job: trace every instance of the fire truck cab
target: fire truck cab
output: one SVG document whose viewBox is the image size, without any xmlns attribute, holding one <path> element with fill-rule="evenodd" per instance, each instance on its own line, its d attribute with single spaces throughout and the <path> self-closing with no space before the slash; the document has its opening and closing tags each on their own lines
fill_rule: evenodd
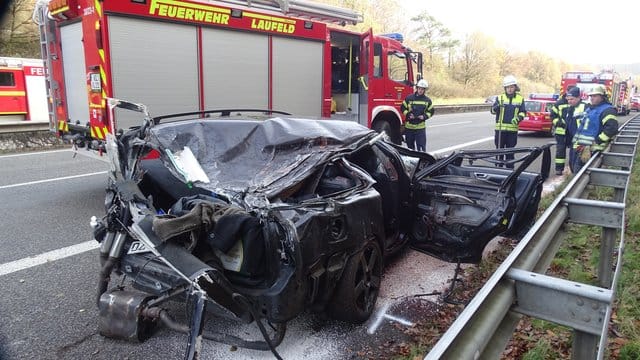
<svg viewBox="0 0 640 360">
<path fill-rule="evenodd" d="M 51 99 L 54 129 L 62 133 L 70 132 L 83 133 L 88 140 L 103 141 L 106 133 L 136 125 L 126 112 L 116 112 L 111 120 L 104 98 L 113 97 L 147 105 L 153 115 L 214 109 L 260 109 L 285 111 L 295 116 L 352 120 L 379 131 L 386 131 L 396 143 L 400 141 L 403 121 L 399 106 L 422 75 L 422 54 L 405 47 L 399 34 L 374 35 L 370 30 L 361 34 L 337 26 L 362 22 L 361 16 L 349 10 L 310 2 L 253 0 L 249 1 L 157 0 L 148 1 L 124 0 L 54 0 L 38 10 L 45 62 L 49 75 L 49 95 Z"/>
</svg>

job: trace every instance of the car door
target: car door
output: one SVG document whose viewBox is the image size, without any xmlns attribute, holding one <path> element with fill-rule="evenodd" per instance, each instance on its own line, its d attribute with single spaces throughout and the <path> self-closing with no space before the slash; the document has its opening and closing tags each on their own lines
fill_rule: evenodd
<svg viewBox="0 0 640 360">
<path fill-rule="evenodd" d="M 415 173 L 412 179 L 412 196 L 411 201 L 413 212 L 410 234 L 410 241 L 413 248 L 450 262 L 477 263 L 481 260 L 482 253 L 488 242 L 498 235 L 507 232 L 519 232 L 533 221 L 539 203 L 543 176 L 539 174 L 524 171 L 541 153 L 545 152 L 545 148 L 521 148 L 502 150 L 484 150 L 455 153 Z M 494 166 L 496 157 L 508 152 L 518 153 L 522 161 L 513 169 Z M 547 165 L 543 160 L 543 167 L 551 165 L 549 159 Z M 482 161 L 488 165 L 479 165 Z"/>
<path fill-rule="evenodd" d="M 360 44 L 361 54 L 360 52 L 359 89 L 359 123 L 368 127 L 371 121 L 370 116 L 371 103 L 369 93 L 371 91 L 375 91 L 375 81 L 372 85 L 371 80 L 373 76 L 374 67 L 373 46 L 373 37 L 372 30 L 371 28 L 361 35 Z"/>
</svg>

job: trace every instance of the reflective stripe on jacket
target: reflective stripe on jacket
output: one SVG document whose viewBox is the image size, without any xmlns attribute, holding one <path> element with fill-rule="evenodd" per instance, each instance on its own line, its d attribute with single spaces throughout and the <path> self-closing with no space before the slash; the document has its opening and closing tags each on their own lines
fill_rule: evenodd
<svg viewBox="0 0 640 360">
<path fill-rule="evenodd" d="M 507 131 L 518 132 L 518 123 L 524 119 L 526 112 L 524 104 L 524 98 L 519 93 L 515 93 L 511 98 L 505 93 L 499 96 L 491 109 L 491 113 L 496 115 L 496 123 L 495 130 L 500 131 Z"/>
<path fill-rule="evenodd" d="M 577 131 L 577 119 L 582 117 L 587 108 L 588 104 L 584 102 L 580 101 L 575 107 L 569 105 L 562 109 L 561 116 L 561 120 L 565 126 L 564 134 L 570 142 Z"/>
<path fill-rule="evenodd" d="M 554 135 L 566 135 L 566 122 L 562 115 L 563 113 L 567 111 L 569 107 L 570 107 L 568 103 L 562 103 L 558 105 L 554 105 L 552 109 L 552 123 L 554 130 Z"/>
<path fill-rule="evenodd" d="M 562 113 L 565 108 L 569 106 L 565 96 L 562 97 L 554 103 L 550 110 L 550 116 L 552 123 L 555 135 L 564 135 L 565 133 L 563 124 Z"/>
<path fill-rule="evenodd" d="M 587 110 L 584 117 L 578 119 L 577 130 L 573 138 L 573 147 L 576 148 L 580 145 L 595 145 L 595 150 L 602 150 L 605 146 L 617 132 L 618 123 L 615 115 L 617 111 L 610 103 L 605 102 L 596 106 L 590 107 Z"/>
<path fill-rule="evenodd" d="M 417 93 L 413 93 L 404 100 L 401 106 L 401 110 L 405 118 L 405 129 L 422 129 L 426 128 L 426 120 L 432 117 L 434 113 L 433 105 L 431 99 L 425 95 L 418 95 Z M 411 113 L 414 115 L 414 119 L 409 119 L 408 115 Z M 425 121 L 417 118 L 421 115 L 425 116 Z"/>
</svg>

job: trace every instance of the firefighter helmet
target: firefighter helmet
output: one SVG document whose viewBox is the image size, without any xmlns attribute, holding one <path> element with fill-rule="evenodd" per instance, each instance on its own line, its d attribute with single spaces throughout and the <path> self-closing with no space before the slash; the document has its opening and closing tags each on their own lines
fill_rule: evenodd
<svg viewBox="0 0 640 360">
<path fill-rule="evenodd" d="M 503 82 L 503 87 L 505 87 L 513 85 L 517 86 L 517 81 L 514 75 L 508 75 L 504 77 Z"/>
<path fill-rule="evenodd" d="M 421 88 L 427 89 L 429 87 L 428 82 L 424 79 L 420 79 L 422 80 L 419 80 L 416 86 L 416 87 Z"/>
<path fill-rule="evenodd" d="M 605 96 L 606 94 L 606 90 L 604 86 L 602 85 L 597 85 L 591 89 L 588 94 L 589 96 L 594 95 L 600 95 Z"/>
</svg>

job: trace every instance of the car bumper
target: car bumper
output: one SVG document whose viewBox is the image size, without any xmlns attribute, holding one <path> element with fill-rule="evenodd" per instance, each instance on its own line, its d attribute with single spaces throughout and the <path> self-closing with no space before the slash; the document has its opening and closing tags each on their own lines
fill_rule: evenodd
<svg viewBox="0 0 640 360">
<path fill-rule="evenodd" d="M 519 124 L 519 130 L 522 131 L 528 131 L 543 132 L 550 133 L 552 128 L 552 127 L 551 123 L 545 122 L 529 121 L 525 120 L 520 123 Z"/>
</svg>

